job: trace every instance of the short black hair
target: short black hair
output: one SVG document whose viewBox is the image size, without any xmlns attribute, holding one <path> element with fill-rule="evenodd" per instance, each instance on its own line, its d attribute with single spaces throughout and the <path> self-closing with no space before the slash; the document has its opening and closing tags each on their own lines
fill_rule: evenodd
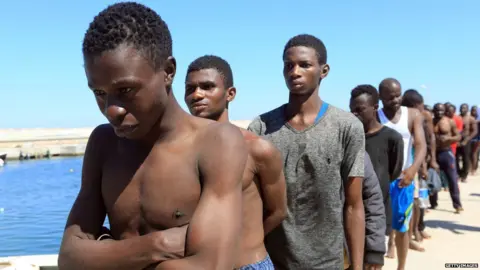
<svg viewBox="0 0 480 270">
<path fill-rule="evenodd" d="M 445 103 L 446 104 L 440 103 L 435 103 L 433 107 L 434 108 L 439 107 L 437 106 L 443 105 L 445 107 L 449 106 Z"/>
<path fill-rule="evenodd" d="M 171 34 L 167 25 L 157 13 L 151 9 L 141 4 L 132 2 L 121 2 L 109 6 L 98 14 L 90 24 L 88 29 L 85 34 L 82 49 L 84 56 L 96 56 L 106 51 L 115 49 L 121 45 L 129 45 L 141 52 L 152 65 L 156 69 L 160 68 L 165 60 L 172 55 L 172 41 Z"/>
<path fill-rule="evenodd" d="M 452 107 L 455 112 L 456 110 L 456 106 L 453 104 L 449 104 L 449 107 Z"/>
<path fill-rule="evenodd" d="M 292 47 L 302 46 L 311 48 L 315 50 L 317 55 L 318 62 L 320 65 L 328 63 L 327 62 L 327 51 L 325 46 L 323 42 L 315 36 L 307 34 L 301 34 L 291 38 L 286 44 L 284 48 L 283 55 L 284 57 L 286 52 L 286 51 Z"/>
<path fill-rule="evenodd" d="M 364 85 L 359 85 L 354 88 L 351 92 L 351 98 L 352 100 L 363 94 L 366 94 L 370 96 L 373 103 L 373 105 L 378 104 L 379 102 L 379 96 L 377 90 L 374 86 L 367 84 L 362 84 Z"/>
<path fill-rule="evenodd" d="M 204 55 L 194 60 L 188 67 L 187 71 L 187 75 L 192 72 L 207 69 L 215 69 L 222 75 L 225 88 L 233 87 L 233 76 L 231 68 L 228 62 L 220 57 L 213 55 Z"/>
<path fill-rule="evenodd" d="M 406 91 L 405 91 L 402 98 L 402 106 L 405 106 L 411 108 L 418 106 L 419 104 L 423 104 L 424 102 L 423 96 L 416 90 L 414 89 L 410 89 Z"/>
</svg>

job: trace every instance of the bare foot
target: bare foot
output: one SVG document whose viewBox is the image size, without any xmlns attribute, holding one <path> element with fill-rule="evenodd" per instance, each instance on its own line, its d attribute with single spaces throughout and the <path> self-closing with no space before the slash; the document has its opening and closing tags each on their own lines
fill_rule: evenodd
<svg viewBox="0 0 480 270">
<path fill-rule="evenodd" d="M 387 252 L 385 256 L 386 258 L 395 259 L 395 246 L 393 245 L 394 246 L 389 246 Z"/>
<path fill-rule="evenodd" d="M 420 233 L 423 239 L 430 239 L 431 237 L 429 234 L 424 231 L 421 231 Z"/>
<path fill-rule="evenodd" d="M 417 230 L 415 230 L 414 235 L 414 240 L 420 243 L 423 242 L 423 238 L 421 233 Z"/>
<path fill-rule="evenodd" d="M 425 248 L 424 248 L 418 243 L 412 240 L 410 240 L 409 244 L 409 248 L 413 250 L 419 251 L 420 252 L 424 252 L 425 250 Z"/>
</svg>

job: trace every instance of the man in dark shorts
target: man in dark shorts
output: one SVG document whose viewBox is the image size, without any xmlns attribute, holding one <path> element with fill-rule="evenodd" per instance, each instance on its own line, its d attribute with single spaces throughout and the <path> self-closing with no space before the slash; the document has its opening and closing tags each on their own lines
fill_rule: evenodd
<svg viewBox="0 0 480 270">
<path fill-rule="evenodd" d="M 283 221 L 287 212 L 285 178 L 283 172 L 283 161 L 280 152 L 268 141 L 244 129 L 241 129 L 249 151 L 249 155 L 243 178 L 243 227 L 240 252 L 235 265 L 238 269 L 259 269 L 266 270 L 275 268 L 268 255 L 264 243 L 264 237 Z M 193 115 L 221 122 L 229 122 L 229 106 L 236 96 L 231 67 L 224 59 L 211 55 L 207 55 L 194 60 L 188 67 L 185 83 L 185 101 L 190 111 Z"/>
<path fill-rule="evenodd" d="M 383 125 L 378 121 L 377 116 L 379 98 L 378 93 L 374 86 L 370 85 L 359 85 L 352 90 L 350 101 L 350 111 L 362 122 L 365 134 L 366 144 L 366 150 L 369 155 L 381 186 L 386 214 L 386 227 L 385 236 L 390 236 L 392 229 L 391 225 L 392 221 L 392 217 L 389 192 L 390 187 L 390 183 L 399 177 L 402 170 L 403 162 L 403 140 L 401 135 L 396 131 Z M 408 247 L 408 241 L 403 238 L 397 237 L 395 242 L 397 249 L 402 250 Z M 388 252 L 390 256 L 395 253 L 395 247 L 393 241 L 389 241 Z"/>
<path fill-rule="evenodd" d="M 436 135 L 437 153 L 437 160 L 441 170 L 445 173 L 447 177 L 450 195 L 452 200 L 453 206 L 457 214 L 463 211 L 462 205 L 460 201 L 460 195 L 458 186 L 456 165 L 455 162 L 455 157 L 451 148 L 452 143 L 458 142 L 461 140 L 461 136 L 457 129 L 455 122 L 445 115 L 446 109 L 444 104 L 438 103 L 434 105 L 434 114 L 435 116 L 433 121 L 434 125 L 434 130 Z"/>
<path fill-rule="evenodd" d="M 461 132 L 462 138 L 457 148 L 457 152 L 456 156 L 458 173 L 461 181 L 465 182 L 467 178 L 470 171 L 471 163 L 471 156 L 472 148 L 473 143 L 472 140 L 477 137 L 478 132 L 477 127 L 477 123 L 476 119 L 469 114 L 468 104 L 465 103 L 460 106 L 460 114 L 462 118 L 463 122 L 463 131 Z M 462 161 L 462 165 L 460 167 L 460 160 Z"/>
<path fill-rule="evenodd" d="M 130 2 L 111 5 L 96 16 L 86 32 L 83 43 L 83 52 L 87 79 L 101 111 L 111 124 L 98 126 L 90 137 L 84 158 L 81 188 L 69 215 L 59 254 L 59 268 L 71 270 L 80 269 L 168 269 L 232 269 L 238 256 L 242 218 L 242 177 L 247 159 L 247 149 L 243 136 L 237 127 L 227 123 L 221 123 L 192 116 L 181 109 L 173 94 L 172 84 L 176 70 L 176 62 L 172 55 L 172 42 L 170 32 L 165 22 L 152 10 L 140 4 Z M 108 215 L 113 241 L 95 241 L 100 234 L 106 215 Z M 184 255 L 182 245 L 186 241 Z M 188 223 L 185 241 L 185 228 Z"/>
<path fill-rule="evenodd" d="M 284 170 L 287 186 L 288 210 L 286 220 L 266 237 L 266 247 L 277 269 L 344 269 L 344 232 L 346 233 L 351 264 L 354 270 L 363 268 L 365 233 L 364 207 L 362 197 L 362 184 L 364 173 L 364 164 L 365 142 L 362 124 L 351 114 L 328 104 L 319 97 L 320 82 L 326 77 L 329 71 L 326 49 L 322 41 L 312 35 L 299 35 L 290 39 L 284 47 L 283 56 L 284 67 L 283 72 L 289 92 L 289 99 L 288 103 L 255 118 L 249 126 L 249 130 L 270 140 L 282 152 L 284 161 Z"/>
<path fill-rule="evenodd" d="M 418 175 L 420 168 L 424 161 L 426 154 L 426 150 L 425 135 L 423 127 L 424 120 L 422 115 L 417 109 L 401 106 L 402 100 L 402 92 L 400 82 L 393 78 L 387 78 L 382 81 L 379 86 L 379 96 L 383 104 L 383 108 L 378 111 L 378 117 L 381 123 L 395 130 L 402 135 L 404 143 L 404 153 L 402 178 L 400 182 L 400 187 L 406 187 L 413 184 L 415 188 L 413 195 L 415 199 L 415 204 L 418 205 L 419 190 Z M 397 250 L 399 264 L 397 269 L 404 270 L 408 249 L 402 250 Z M 389 240 L 392 241 L 397 237 L 402 237 L 404 241 L 410 241 L 410 232 L 402 232 L 395 230 Z M 423 251 L 423 248 L 419 246 L 409 246 L 419 251 Z M 415 210 L 419 207 L 414 207 L 413 215 L 415 215 Z M 412 226 L 408 227 L 410 231 Z"/>
</svg>

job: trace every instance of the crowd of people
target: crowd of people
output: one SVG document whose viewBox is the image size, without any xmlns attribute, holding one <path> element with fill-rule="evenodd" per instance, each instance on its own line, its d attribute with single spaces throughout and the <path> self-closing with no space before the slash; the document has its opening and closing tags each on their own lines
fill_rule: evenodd
<svg viewBox="0 0 480 270">
<path fill-rule="evenodd" d="M 325 44 L 315 36 L 305 34 L 292 37 L 283 48 L 283 73 L 289 94 L 286 103 L 255 118 L 246 131 L 229 123 L 229 108 L 237 93 L 230 64 L 219 56 L 205 55 L 193 61 L 187 68 L 184 99 L 190 113 L 184 111 L 173 94 L 172 85 L 178 67 L 172 53 L 172 38 L 167 25 L 155 11 L 141 4 L 128 2 L 113 4 L 99 13 L 90 25 L 83 40 L 83 53 L 88 84 L 109 124 L 97 127 L 90 136 L 84 159 L 80 191 L 70 212 L 61 245 L 58 264 L 60 269 L 245 269 L 382 269 L 385 257 L 398 257 L 398 269 L 405 269 L 408 248 L 422 251 L 421 240 L 430 237 L 425 230 L 422 186 L 435 172 L 444 175 L 456 213 L 463 212 L 457 180 L 464 181 L 478 166 L 479 141 L 477 108 L 462 103 L 458 117 L 452 104 L 436 104 L 432 109 L 424 105 L 422 96 L 413 89 L 403 92 L 400 82 L 392 78 L 381 80 L 378 89 L 365 83 L 351 90 L 350 113 L 320 99 L 320 85 L 330 71 Z M 398 200 L 399 196 L 411 197 L 411 202 L 404 210 Z M 430 192 L 431 209 L 437 206 L 436 193 Z M 111 228 L 102 227 L 107 216 Z"/>
</svg>

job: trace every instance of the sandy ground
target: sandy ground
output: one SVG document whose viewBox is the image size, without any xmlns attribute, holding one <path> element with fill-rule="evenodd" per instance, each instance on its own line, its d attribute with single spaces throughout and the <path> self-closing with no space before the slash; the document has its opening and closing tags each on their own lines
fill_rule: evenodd
<svg viewBox="0 0 480 270">
<path fill-rule="evenodd" d="M 445 263 L 480 263 L 480 249 L 477 247 L 480 242 L 480 176 L 476 176 L 468 179 L 468 183 L 460 183 L 462 203 L 466 211 L 459 215 L 454 214 L 448 192 L 441 192 L 439 198 L 439 206 L 436 210 L 432 210 L 425 216 L 428 233 L 433 237 L 431 239 L 422 241 L 426 251 L 422 253 L 410 250 L 408 256 L 406 270 L 430 270 L 445 269 Z M 9 262 L 16 261 L 39 265 L 56 265 L 57 255 L 39 255 L 13 258 L 0 258 L 0 269 Z M 396 259 L 386 259 L 385 262 L 384 270 L 396 270 Z M 16 269 L 39 269 L 26 267 Z"/>
<path fill-rule="evenodd" d="M 469 177 L 468 183 L 460 183 L 461 200 L 465 211 L 461 214 L 454 214 L 450 197 L 448 192 L 441 191 L 439 197 L 439 207 L 435 210 L 430 210 L 425 217 L 426 231 L 433 237 L 422 242 L 426 251 L 422 253 L 411 250 L 409 250 L 406 269 L 411 270 L 419 270 L 424 269 L 428 270 L 445 269 L 445 263 L 480 263 L 480 250 L 478 246 L 480 243 L 480 175 Z M 385 264 L 383 269 L 390 270 L 396 270 L 396 259 L 391 259 L 385 258 Z"/>
</svg>

